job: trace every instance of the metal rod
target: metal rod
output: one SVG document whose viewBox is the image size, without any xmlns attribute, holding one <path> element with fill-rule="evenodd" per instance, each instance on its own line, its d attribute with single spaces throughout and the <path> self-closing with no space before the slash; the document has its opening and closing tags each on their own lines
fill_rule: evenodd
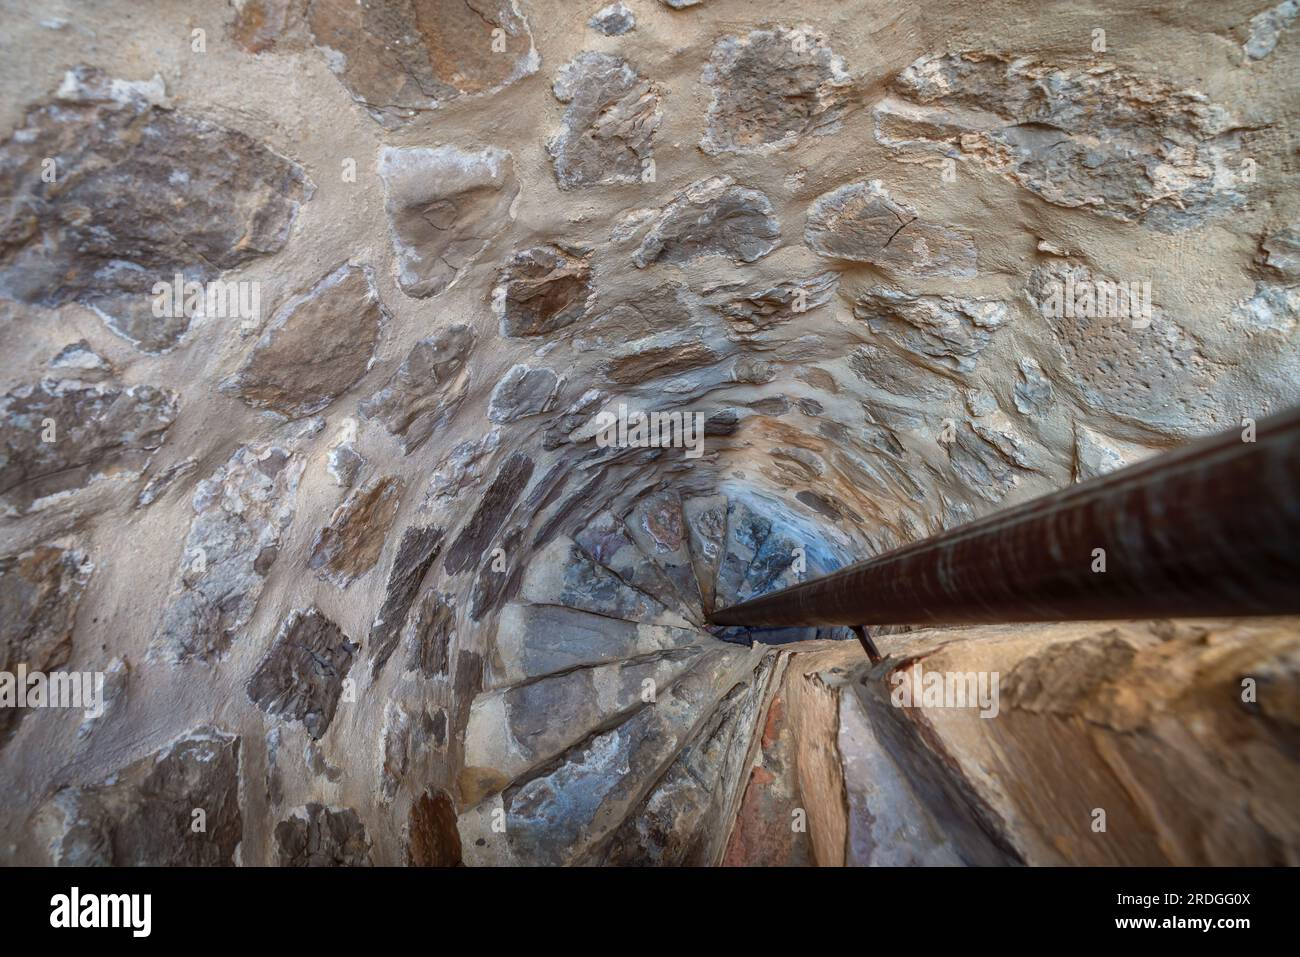
<svg viewBox="0 0 1300 957">
<path fill-rule="evenodd" d="M 873 665 L 883 660 L 883 656 L 874 642 L 867 628 L 861 625 L 851 626 L 870 661 Z"/>
<path fill-rule="evenodd" d="M 1299 408 L 1257 422 L 1253 443 L 1242 428 L 1212 437 L 818 578 L 717 611 L 709 619 L 716 625 L 771 626 L 938 624 L 1300 614 L 1300 412 Z"/>
</svg>

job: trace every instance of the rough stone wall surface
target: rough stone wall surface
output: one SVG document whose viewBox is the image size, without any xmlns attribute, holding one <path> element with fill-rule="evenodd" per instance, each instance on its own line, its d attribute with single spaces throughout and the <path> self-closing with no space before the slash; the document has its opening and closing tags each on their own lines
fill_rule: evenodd
<svg viewBox="0 0 1300 957">
<path fill-rule="evenodd" d="M 0 1 L 0 666 L 105 672 L 105 713 L 31 708 L 0 718 L 0 862 L 445 865 L 479 852 L 461 837 L 484 792 L 530 823 L 538 782 L 464 774 L 471 710 L 548 654 L 574 668 L 676 653 L 712 600 L 789 585 L 794 544 L 813 575 L 1300 402 L 1300 169 L 1294 161 L 1300 29 L 1264 0 L 1106 6 L 1054 3 L 863 0 L 624 0 L 229 0 Z M 1080 666 L 1036 648 L 1033 631 L 973 632 L 966 659 L 1016 675 L 1012 718 L 1002 724 L 935 716 L 927 747 L 958 777 L 954 792 L 926 796 L 926 861 L 1297 862 L 1295 818 L 1270 789 L 1192 847 L 1193 812 L 1154 820 L 1151 808 L 1203 778 L 1196 761 L 1214 745 L 1178 721 L 1220 721 L 1221 703 L 1176 698 L 1188 669 L 1240 667 L 1271 676 L 1272 702 L 1230 717 L 1235 735 L 1295 753 L 1294 624 L 1163 635 L 1145 626 L 1078 639 L 1079 655 L 1129 661 L 1113 688 L 1079 692 L 1059 715 L 1040 689 L 1068 685 Z M 693 671 L 659 712 L 642 708 L 615 730 L 600 724 L 633 704 L 606 701 L 573 753 L 643 755 L 646 790 L 616 795 L 627 829 L 583 828 L 583 841 L 635 858 L 683 793 L 702 823 L 736 815 L 729 846 L 655 845 L 654 859 L 734 861 L 770 843 L 764 807 L 787 816 L 801 785 L 830 830 L 775 852 L 791 862 L 894 862 L 875 835 L 829 808 L 858 809 L 844 750 L 872 720 L 868 704 L 844 706 L 842 683 L 788 668 L 780 690 L 764 666 L 725 659 L 706 688 Z M 1008 780 L 1026 763 L 1064 789 L 1056 749 L 1106 772 L 1105 790 L 1157 843 L 1104 853 Z M 705 450 L 602 447 L 595 416 L 620 407 L 702 414 Z M 740 748 L 777 763 L 716 808 L 699 802 L 717 754 Z M 636 573 L 611 537 L 589 568 L 581 532 L 608 513 L 660 570 Z M 235 283 L 233 297 L 159 315 L 156 283 Z M 539 649 L 527 644 L 525 598 L 591 642 Z M 541 753 L 528 695 L 502 693 L 523 753 Z M 1213 779 L 1231 801 L 1258 773 L 1253 752 Z M 975 807 L 979 834 L 950 826 L 954 806 Z M 1151 307 L 1135 317 L 1096 308 L 1097 298 Z M 886 767 L 879 744 L 852 755 L 859 767 Z M 685 530 L 652 492 L 684 498 Z M 1065 309 L 1061 291 L 1086 292 L 1091 306 Z M 904 803 L 916 786 L 900 776 L 888 792 Z M 206 811 L 206 840 L 188 828 L 194 809 Z M 721 512 L 690 504 L 721 494 Z M 1146 712 L 1126 695 L 1168 703 Z"/>
</svg>

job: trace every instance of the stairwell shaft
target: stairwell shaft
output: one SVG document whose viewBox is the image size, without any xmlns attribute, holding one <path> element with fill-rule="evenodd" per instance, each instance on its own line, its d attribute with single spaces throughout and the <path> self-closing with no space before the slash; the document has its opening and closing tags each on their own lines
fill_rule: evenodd
<svg viewBox="0 0 1300 957">
<path fill-rule="evenodd" d="M 710 620 L 718 625 L 768 626 L 943 624 L 1294 614 L 1300 611 L 1300 407 L 1257 422 L 1253 443 L 1235 429 L 826 575 L 716 612 Z"/>
</svg>

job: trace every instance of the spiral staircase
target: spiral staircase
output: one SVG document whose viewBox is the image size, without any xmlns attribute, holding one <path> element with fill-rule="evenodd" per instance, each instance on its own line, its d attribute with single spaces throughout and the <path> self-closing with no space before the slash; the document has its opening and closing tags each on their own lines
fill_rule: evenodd
<svg viewBox="0 0 1300 957">
<path fill-rule="evenodd" d="M 557 538 L 532 559 L 516 598 L 501 615 L 485 689 L 472 703 L 465 739 L 465 765 L 460 784 L 464 805 L 458 823 L 464 861 L 469 864 L 582 865 L 811 864 L 815 856 L 788 736 L 780 734 L 784 715 L 777 693 L 783 673 L 795 656 L 821 657 L 831 673 L 867 666 L 867 657 L 848 628 L 724 629 L 705 623 L 710 612 L 832 570 L 834 560 L 818 553 L 797 530 L 775 524 L 748 502 L 720 495 L 682 500 L 669 491 L 644 497 L 624 518 L 601 513 L 571 537 Z M 913 831 L 934 815 L 924 809 L 912 809 Z M 751 821 L 739 821 L 746 800 L 756 809 Z M 890 798 L 896 806 L 917 800 L 900 792 Z"/>
</svg>

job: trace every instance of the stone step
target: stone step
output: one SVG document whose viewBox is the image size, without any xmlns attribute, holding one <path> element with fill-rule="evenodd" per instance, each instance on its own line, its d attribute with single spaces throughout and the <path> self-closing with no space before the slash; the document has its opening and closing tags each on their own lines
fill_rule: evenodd
<svg viewBox="0 0 1300 957">
<path fill-rule="evenodd" d="M 721 861 L 748 767 L 752 764 L 751 746 L 764 713 L 769 683 L 779 656 L 770 651 L 725 695 L 707 721 L 631 815 L 583 862 L 594 865 L 715 866 Z"/>
<path fill-rule="evenodd" d="M 772 522 L 754 510 L 745 502 L 733 499 L 728 504 L 726 523 L 726 537 L 715 585 L 715 607 L 722 608 L 734 604 L 750 567 L 772 529 Z"/>
<path fill-rule="evenodd" d="M 807 570 L 806 543 L 774 527 L 765 538 L 746 571 L 736 596 L 736 601 L 743 601 L 796 584 L 805 579 Z"/>
<path fill-rule="evenodd" d="M 769 646 L 778 646 L 833 637 L 837 630 L 812 627 L 759 628 L 743 626 L 711 626 L 707 629 L 711 635 L 720 641 L 748 646 L 756 643 Z"/>
<path fill-rule="evenodd" d="M 707 642 L 709 637 L 693 629 L 618 620 L 558 605 L 510 604 L 501 612 L 496 635 L 496 654 L 488 669 L 486 689 L 492 690 L 561 671 L 643 656 L 670 649 L 686 647 Z"/>
<path fill-rule="evenodd" d="M 616 727 L 594 734 L 559 757 L 535 777 L 486 798 L 460 815 L 457 824 L 466 863 L 472 865 L 568 865 L 582 860 L 595 845 L 617 829 L 669 767 L 730 689 L 752 671 L 761 654 L 740 648 L 719 646 L 706 652 L 695 667 Z"/>
<path fill-rule="evenodd" d="M 1014 859 L 992 841 L 948 768 L 931 749 L 930 732 L 918 728 L 904 710 L 893 706 L 884 676 L 890 664 L 871 666 L 856 643 L 818 641 L 783 652 L 783 667 L 765 717 L 763 732 L 724 859 L 729 865 L 912 866 L 996 865 L 1014 863 Z"/>
<path fill-rule="evenodd" d="M 891 753 L 888 737 L 870 717 L 859 696 L 851 689 L 840 694 L 839 725 L 835 745 L 840 757 L 846 801 L 845 863 L 851 866 L 957 866 L 965 863 L 961 847 L 950 830 L 941 826 L 927 801 L 919 793 Z M 984 863 L 1000 863 L 994 859 Z"/>
<path fill-rule="evenodd" d="M 683 516 L 686 524 L 688 549 L 705 612 L 710 613 L 715 609 L 715 589 L 718 572 L 726 542 L 727 516 L 727 497 L 722 495 L 689 498 L 683 502 Z"/>
<path fill-rule="evenodd" d="M 647 559 L 640 546 L 633 540 L 623 522 L 608 511 L 599 515 L 573 537 L 575 542 L 597 562 L 612 572 L 629 585 L 649 595 L 671 610 L 697 625 L 704 624 L 700 606 L 685 601 L 665 572 L 652 560 Z"/>
<path fill-rule="evenodd" d="M 568 537 L 558 536 L 531 560 L 520 587 L 520 597 L 528 603 L 559 605 L 630 622 L 662 624 L 674 627 L 690 628 L 689 622 L 648 595 L 628 585 L 616 575 L 596 562 Z"/>
<path fill-rule="evenodd" d="M 705 653 L 701 647 L 691 647 L 600 665 L 576 668 L 477 696 L 471 707 L 465 736 L 464 767 L 461 779 L 461 797 L 467 803 L 476 803 L 603 728 L 613 727 L 663 692 Z"/>
<path fill-rule="evenodd" d="M 659 566 L 670 580 L 685 604 L 693 609 L 702 610 L 703 604 L 687 543 L 686 525 L 680 497 L 670 489 L 647 496 L 639 501 L 625 518 L 627 530 L 644 555 Z M 697 613 L 697 618 L 702 622 L 702 617 Z"/>
<path fill-rule="evenodd" d="M 860 648 L 819 642 L 793 651 L 783 650 L 751 764 L 746 770 L 742 796 L 723 858 L 724 866 L 797 867 L 842 864 L 845 826 L 842 795 L 827 767 L 837 767 L 835 699 L 818 684 L 810 685 L 809 675 L 847 671 L 866 659 Z"/>
</svg>

